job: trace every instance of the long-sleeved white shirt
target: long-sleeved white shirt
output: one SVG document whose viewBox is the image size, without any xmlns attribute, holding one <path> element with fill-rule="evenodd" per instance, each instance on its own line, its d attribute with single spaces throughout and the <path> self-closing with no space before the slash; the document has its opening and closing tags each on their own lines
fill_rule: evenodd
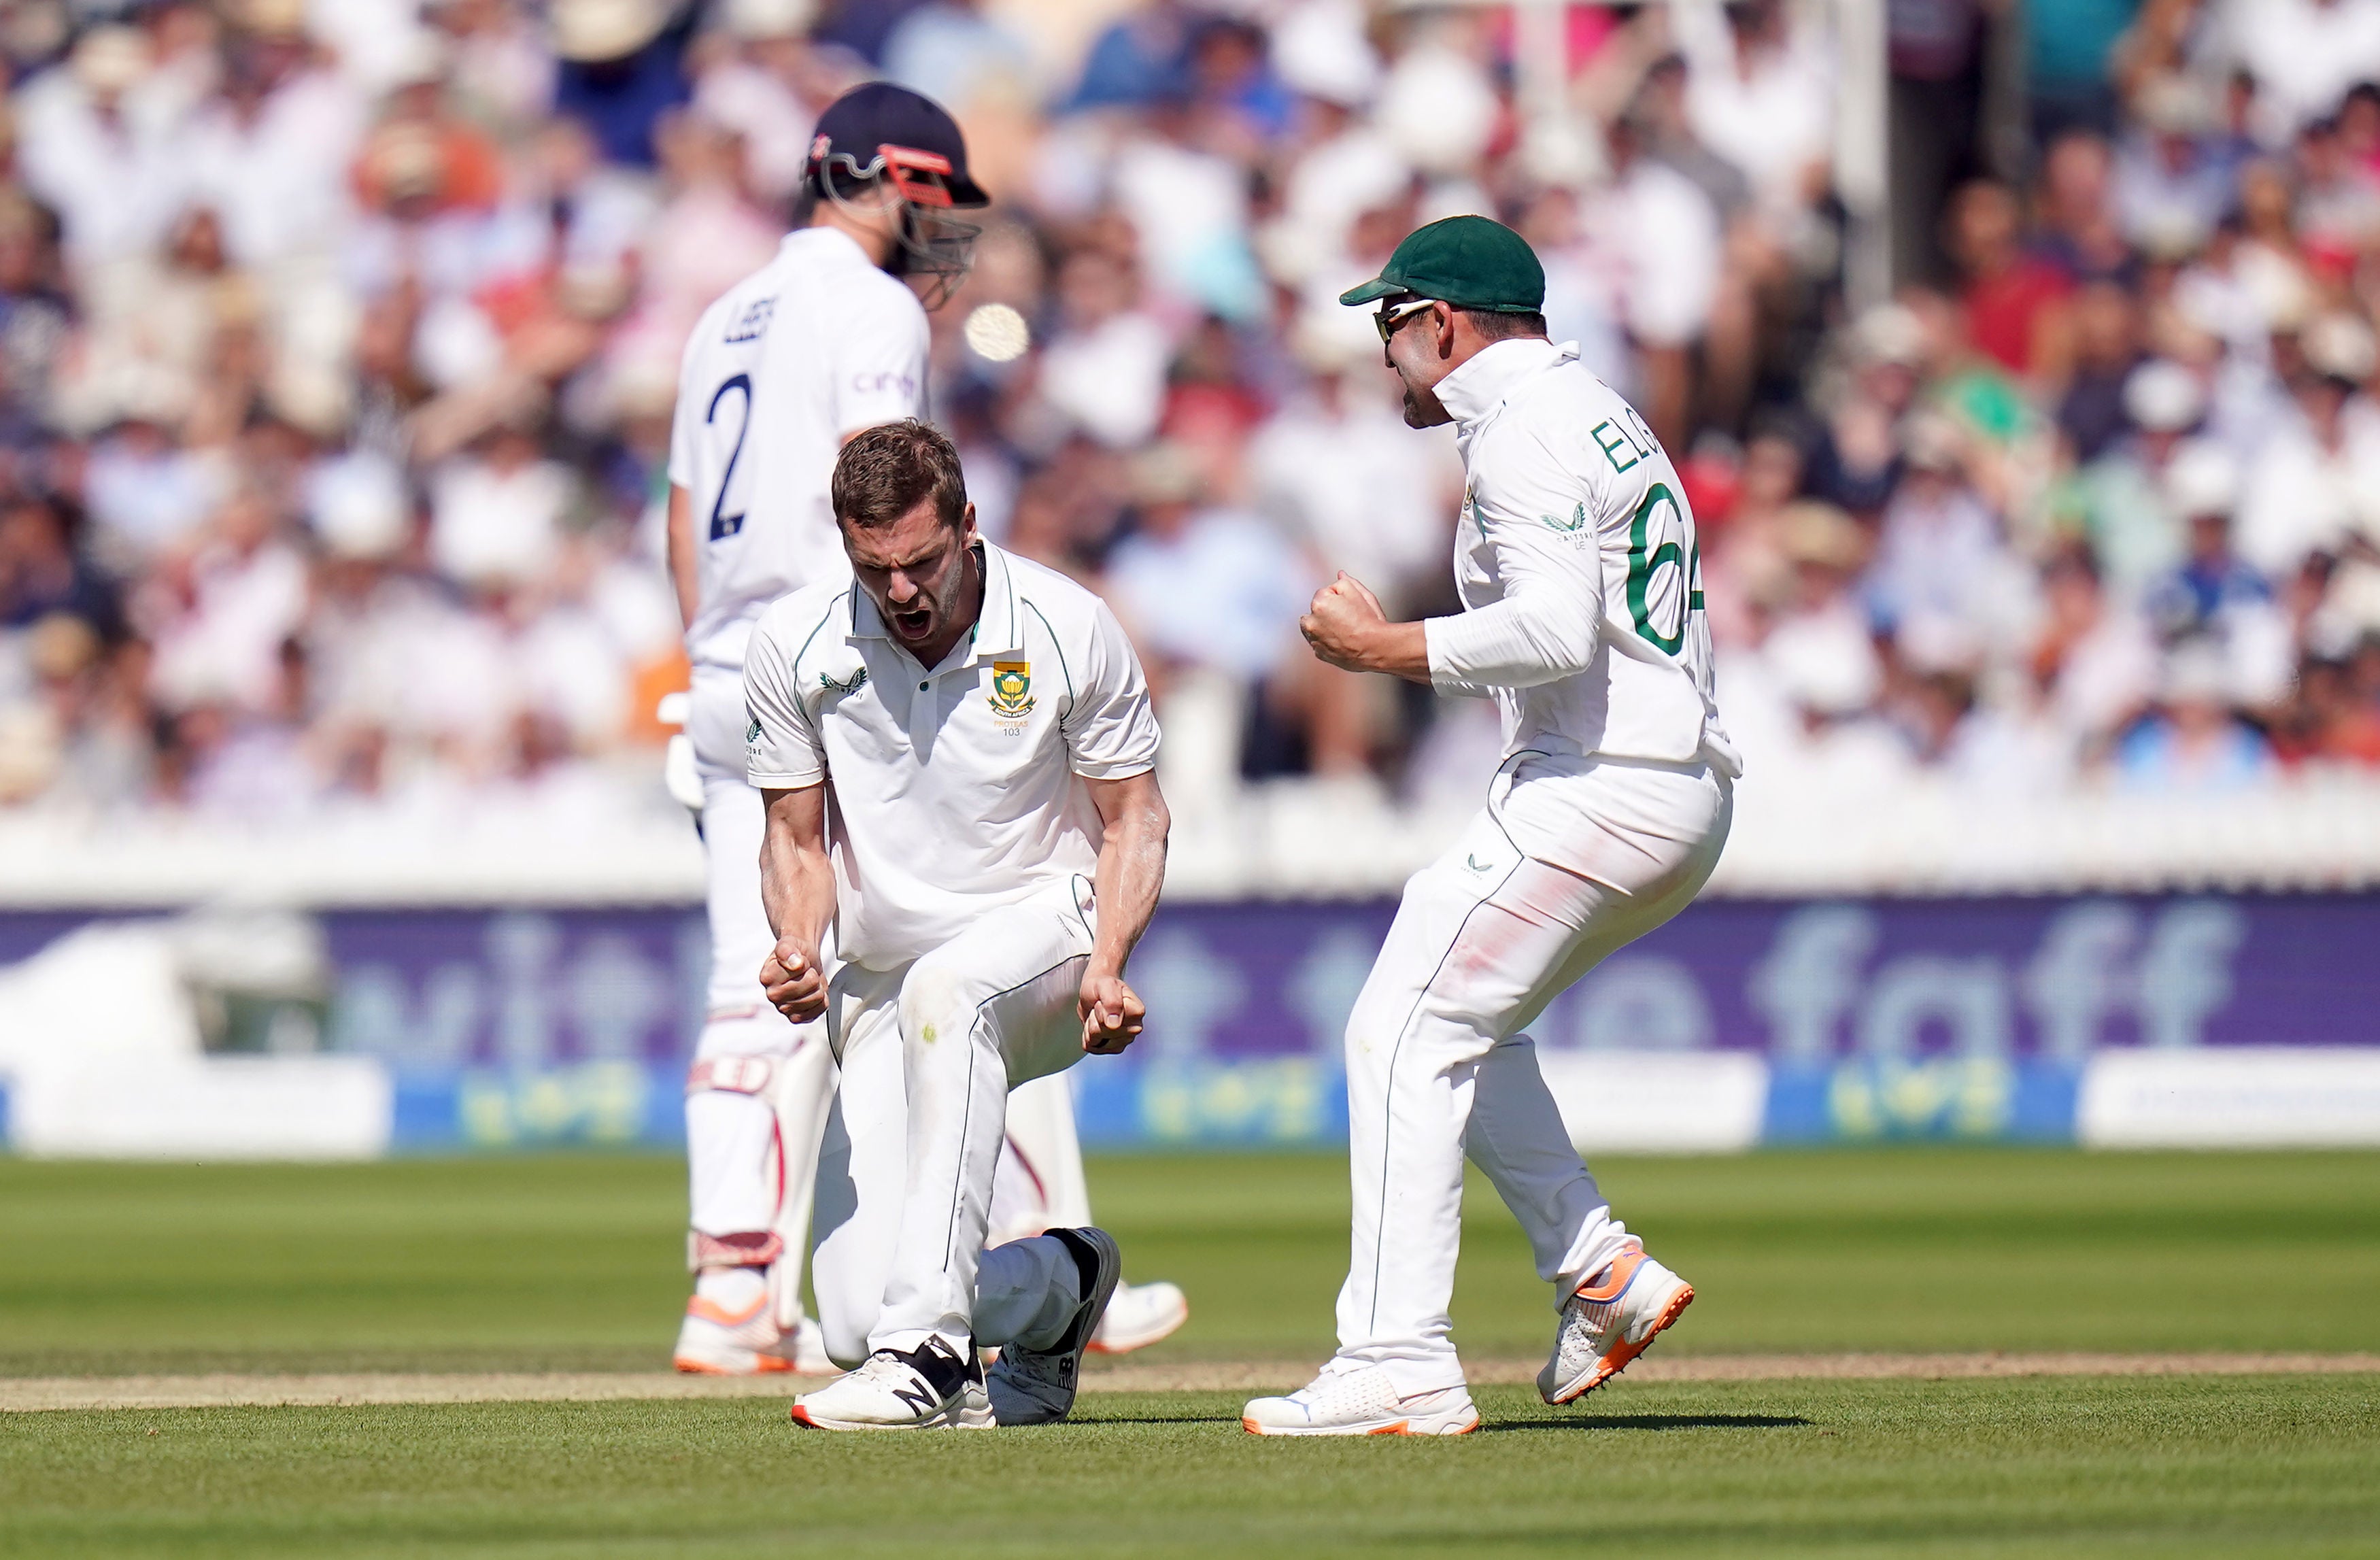
<svg viewBox="0 0 2380 1560">
<path fill-rule="evenodd" d="M 1467 480 L 1453 561 L 1463 613 L 1425 623 L 1432 683 L 1439 692 L 1495 698 L 1502 711 L 1508 756 L 1530 750 L 1683 763 L 1707 762 L 1733 775 L 1742 767 L 1718 722 L 1695 524 L 1674 466 L 1632 407 L 1578 363 L 1574 347 L 1518 338 L 1491 345 L 1440 382 L 1437 395 L 1455 419 Z"/>
</svg>

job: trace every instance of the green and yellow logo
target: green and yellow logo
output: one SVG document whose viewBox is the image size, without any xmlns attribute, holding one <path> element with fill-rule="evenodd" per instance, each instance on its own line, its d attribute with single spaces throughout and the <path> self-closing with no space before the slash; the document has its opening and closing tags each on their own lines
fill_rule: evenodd
<svg viewBox="0 0 2380 1560">
<path fill-rule="evenodd" d="M 1037 701 L 1031 694 L 1029 663 L 1025 661 L 994 661 L 989 699 L 995 714 L 1008 719 L 1021 719 L 1029 715 Z"/>
<path fill-rule="evenodd" d="M 1567 518 L 1550 515 L 1540 515 L 1541 521 L 1555 531 L 1565 533 L 1572 533 L 1582 530 L 1587 523 L 1587 518 L 1582 503 L 1575 506 L 1572 516 Z"/>
</svg>

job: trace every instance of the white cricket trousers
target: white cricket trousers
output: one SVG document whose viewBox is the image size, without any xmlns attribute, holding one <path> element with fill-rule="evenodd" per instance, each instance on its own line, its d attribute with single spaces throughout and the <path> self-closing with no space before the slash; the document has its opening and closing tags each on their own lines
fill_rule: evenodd
<svg viewBox="0 0 2380 1560">
<path fill-rule="evenodd" d="M 1076 997 L 1092 946 L 1097 915 L 1089 882 L 1077 877 L 1020 904 L 987 910 L 949 944 L 886 971 L 844 965 L 831 985 L 829 1022 L 842 1074 L 820 1156 L 813 1283 L 829 1355 L 848 1368 L 879 1348 L 910 1349 L 937 1335 L 956 1349 L 1038 1340 L 1061 1329 L 1079 1300 L 1078 1269 L 1067 1249 L 1053 1237 L 1038 1237 L 984 1248 L 1011 1088 L 1058 1074 L 1083 1057 Z"/>
<path fill-rule="evenodd" d="M 1062 1072 L 1026 1081 L 1012 1090 L 1007 1104 L 1005 1146 L 1002 1154 L 991 1201 L 989 1243 L 995 1245 L 1057 1228 L 1081 1227 L 1094 1223 L 1075 1120 L 1074 1096 L 1068 1077 Z"/>
<path fill-rule="evenodd" d="M 1699 764 L 1687 768 L 1523 755 L 1500 771 L 1487 805 L 1449 852 L 1410 880 L 1381 952 L 1352 1011 L 1346 1033 L 1353 1201 L 1352 1266 L 1337 1305 L 1341 1368 L 1378 1363 L 1407 1395 L 1462 1383 L 1449 1312 L 1457 1260 L 1465 1152 L 1488 1176 L 1528 1235 L 1540 1277 L 1556 1284 L 1556 1304 L 1621 1250 L 1626 1234 L 1574 1150 L 1522 1028 L 1608 955 L 1664 922 L 1693 899 L 1717 863 L 1731 819 L 1731 781 Z"/>
<path fill-rule="evenodd" d="M 693 674 L 689 725 L 704 795 L 702 827 L 707 870 L 707 908 L 711 947 L 705 1017 L 686 1100 L 690 1203 L 689 1262 L 694 1266 L 766 1266 L 777 1325 L 790 1330 L 800 1319 L 802 1254 L 807 1248 L 817 1152 L 833 1088 L 833 1068 L 822 1022 L 795 1026 L 766 1003 L 759 973 L 775 941 L 761 902 L 759 859 L 765 816 L 760 793 L 747 781 L 744 734 L 747 719 L 740 673 L 703 666 Z"/>
</svg>

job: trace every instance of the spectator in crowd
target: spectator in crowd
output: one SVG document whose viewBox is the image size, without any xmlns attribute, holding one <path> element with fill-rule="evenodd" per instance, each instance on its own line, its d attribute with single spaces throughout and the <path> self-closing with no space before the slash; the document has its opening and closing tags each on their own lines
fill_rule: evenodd
<svg viewBox="0 0 2380 1560">
<path fill-rule="evenodd" d="M 2314 321 L 2303 333 L 2300 361 L 2288 373 L 2289 401 L 2254 457 L 2236 542 L 2244 558 L 2269 577 L 2293 574 L 2312 553 L 2338 554 L 2344 546 L 2359 515 L 2380 490 L 2380 415 L 2360 388 L 2380 361 L 2371 326 L 2350 314 L 2331 313 Z"/>
<path fill-rule="evenodd" d="M 2132 368 L 2121 383 L 2119 434 L 2078 473 L 2076 482 L 2080 526 L 2109 582 L 2119 594 L 2131 599 L 2180 560 L 2183 543 L 2181 518 L 2172 512 L 2167 478 L 2174 454 L 2204 416 L 2207 397 L 2195 373 L 2168 360 L 2153 360 Z"/>
<path fill-rule="evenodd" d="M 1242 762 L 1261 774 L 1302 767 L 1304 739 L 1288 717 L 1307 702 L 1312 681 L 1295 626 L 1319 579 L 1279 534 L 1253 514 L 1215 503 L 1192 455 L 1181 445 L 1160 443 L 1135 461 L 1135 526 L 1109 555 L 1106 577 L 1120 612 L 1158 664 L 1150 668 L 1162 712 L 1175 690 L 1189 686 L 1242 709 L 1241 726 L 1249 737 Z M 1361 767 L 1364 755 L 1341 739 L 1324 760 L 1331 768 Z"/>
<path fill-rule="evenodd" d="M 2220 651 L 2211 644 L 2194 641 L 2183 644 L 2168 661 L 2156 708 L 2124 736 L 2115 758 L 2119 782 L 2128 789 L 2158 792 L 2219 792 L 2241 789 L 2261 780 L 2272 765 L 2270 749 L 2261 735 L 2237 717 L 2231 705 L 2228 677 Z"/>
<path fill-rule="evenodd" d="M 2145 622 L 2121 601 L 2110 601 L 2088 550 L 2070 550 L 2052 558 L 2042 572 L 2042 623 L 2031 648 L 2028 669 L 2077 759 L 2085 763 L 2104 761 L 2119 734 L 2135 719 L 2155 689 L 2160 664 Z"/>
<path fill-rule="evenodd" d="M 2051 379 L 2066 352 L 2067 306 L 2073 286 L 2071 274 L 2060 263 L 2028 253 L 2022 245 L 2021 210 L 2015 194 L 2002 185 L 1980 180 L 1961 189 L 1949 211 L 1950 249 L 1963 276 L 1961 297 L 1967 335 L 1977 350 L 2013 374 L 2042 382 Z"/>
<path fill-rule="evenodd" d="M 2267 580 L 2233 552 L 2229 535 L 2237 500 L 2237 475 L 2229 455 L 2218 445 L 2200 441 L 2179 451 L 2165 469 L 2167 510 L 2180 518 L 2187 539 L 2187 553 L 2180 566 L 2147 592 L 2146 609 L 2152 628 L 2168 648 L 2195 643 L 2211 647 L 2221 658 L 2226 689 L 2238 708 L 2261 712 L 2276 711 L 2287 695 L 2294 668 L 2291 629 Z"/>
</svg>

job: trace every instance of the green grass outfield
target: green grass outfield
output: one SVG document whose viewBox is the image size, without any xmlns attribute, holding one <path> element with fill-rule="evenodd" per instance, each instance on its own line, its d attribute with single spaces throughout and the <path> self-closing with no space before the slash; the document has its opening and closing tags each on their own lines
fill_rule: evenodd
<svg viewBox="0 0 2380 1560">
<path fill-rule="evenodd" d="M 1610 1161 L 1597 1167 L 1619 1212 L 1700 1295 L 1661 1353 L 1878 1350 L 2358 1351 L 2380 1349 L 2380 1154 L 2082 1154 L 2070 1152 L 1930 1149 Z M 91 1164 L 0 1160 L 0 1375 L 212 1370 L 661 1369 L 685 1298 L 682 1165 L 656 1156 L 529 1157 L 302 1167 Z M 1194 1302 L 1190 1327 L 1145 1359 L 1319 1360 L 1331 1347 L 1331 1302 L 1346 1263 L 1345 1165 L 1335 1156 L 1106 1157 L 1092 1166 L 1094 1206 L 1123 1243 L 1127 1277 L 1176 1279 Z M 1536 1354 L 1550 1334 L 1549 1292 L 1535 1279 L 1518 1230 L 1485 1186 L 1475 1186 L 1455 1310 L 1458 1343 L 1478 1358 Z"/>
<path fill-rule="evenodd" d="M 358 1408 L 200 1409 L 25 1415 L 0 1422 L 0 1554 L 103 1556 L 398 1555 L 1162 1554 L 1912 1553 L 1933 1555 L 2370 1554 L 2380 1539 L 2379 1424 L 2368 1387 L 2338 1377 L 1926 1383 L 1809 1382 L 1732 1388 L 1622 1385 L 1579 1412 L 1547 1411 L 1524 1388 L 1483 1392 L 1487 1432 L 1451 1441 L 1261 1442 L 1236 1428 L 1237 1398 L 1215 1394 L 1086 1397 L 1080 1421 L 1044 1429 L 896 1437 L 802 1434 L 767 1400 Z"/>
<path fill-rule="evenodd" d="M 1071 1426 L 894 1439 L 799 1434 L 775 1399 L 298 1408 L 134 1409 L 0 1415 L 0 1554 L 773 1554 L 808 1539 L 852 1554 L 1526 1549 L 1652 1542 L 1673 1553 L 2380 1554 L 2380 1375 L 1621 1383 L 1573 1410 L 1548 1411 L 1524 1388 L 1483 1389 L 1488 1432 L 1450 1443 L 1262 1443 L 1237 1432 L 1235 1394 L 1089 1395 Z M 1598 1164 L 1620 1211 L 1702 1296 L 1654 1358 L 1782 1351 L 2380 1352 L 2380 1154 L 2100 1155 L 2012 1150 L 1877 1150 Z M 305 1168 L 0 1163 L 0 1376 L 192 1371 L 624 1370 L 661 1367 L 683 1296 L 681 1167 L 638 1157 L 531 1157 Z M 1345 1257 L 1343 1164 L 1330 1158 L 1109 1158 L 1093 1165 L 1094 1198 L 1137 1277 L 1173 1277 L 1192 1293 L 1192 1325 L 1142 1360 L 1274 1360 L 1289 1383 L 1330 1348 L 1330 1305 Z M 1457 1337 L 1475 1359 L 1540 1353 L 1551 1314 L 1510 1219 L 1480 1190 L 1456 1299 Z"/>
</svg>

